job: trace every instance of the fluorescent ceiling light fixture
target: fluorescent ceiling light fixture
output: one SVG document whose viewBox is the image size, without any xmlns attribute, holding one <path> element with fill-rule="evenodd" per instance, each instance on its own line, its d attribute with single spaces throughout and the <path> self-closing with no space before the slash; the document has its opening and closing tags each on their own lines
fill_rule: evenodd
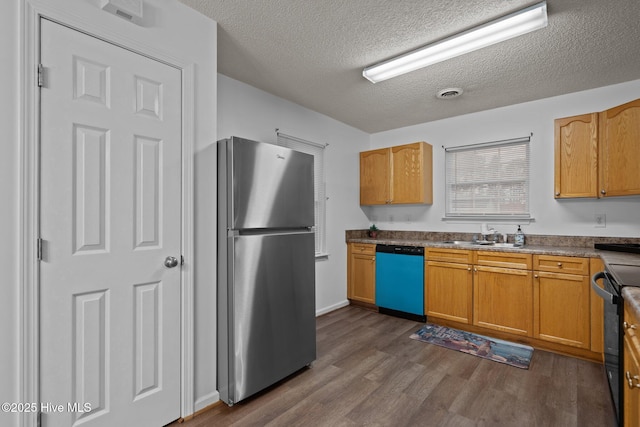
<svg viewBox="0 0 640 427">
<path fill-rule="evenodd" d="M 363 76 L 374 83 L 378 82 L 434 64 L 467 53 L 516 37 L 547 26 L 546 0 L 534 5 L 458 34 L 375 65 L 363 69 Z"/>
</svg>

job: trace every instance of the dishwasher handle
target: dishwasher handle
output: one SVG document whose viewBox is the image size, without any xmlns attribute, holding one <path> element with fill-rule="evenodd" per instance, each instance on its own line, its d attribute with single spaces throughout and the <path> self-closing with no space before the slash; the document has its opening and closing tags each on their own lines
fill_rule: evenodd
<svg viewBox="0 0 640 427">
<path fill-rule="evenodd" d="M 608 292 L 602 288 L 597 284 L 597 280 L 603 279 L 604 280 L 609 280 L 607 276 L 606 272 L 603 271 L 596 273 L 592 276 L 591 281 L 591 286 L 598 296 L 599 296 L 606 302 L 613 304 L 617 304 L 617 296 L 612 294 L 613 293 Z"/>
</svg>

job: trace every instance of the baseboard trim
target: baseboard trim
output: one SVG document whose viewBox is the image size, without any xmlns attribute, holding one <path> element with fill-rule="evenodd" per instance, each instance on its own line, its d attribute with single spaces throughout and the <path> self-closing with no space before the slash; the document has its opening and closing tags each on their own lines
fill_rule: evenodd
<svg viewBox="0 0 640 427">
<path fill-rule="evenodd" d="M 194 404 L 194 414 L 189 416 L 191 417 L 195 416 L 200 413 L 204 411 L 208 410 L 214 405 L 218 404 L 220 402 L 220 396 L 218 390 L 208 394 L 198 399 Z"/>
<path fill-rule="evenodd" d="M 349 301 L 345 299 L 345 300 L 331 306 L 326 307 L 316 311 L 316 317 L 323 315 L 341 308 L 349 305 Z"/>
</svg>

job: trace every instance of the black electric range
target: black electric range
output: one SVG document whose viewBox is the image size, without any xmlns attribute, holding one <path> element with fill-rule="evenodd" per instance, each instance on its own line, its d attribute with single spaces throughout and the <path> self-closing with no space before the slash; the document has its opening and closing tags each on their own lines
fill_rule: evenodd
<svg viewBox="0 0 640 427">
<path fill-rule="evenodd" d="M 623 338 L 624 334 L 623 321 L 623 307 L 622 288 L 627 286 L 640 287 L 640 265 L 633 262 L 626 264 L 622 259 L 609 262 L 605 262 L 605 271 L 597 273 L 592 277 L 592 286 L 595 292 L 604 299 L 604 362 L 613 401 L 619 425 L 623 425 L 623 389 L 625 382 L 622 366 L 624 366 L 623 355 Z M 602 250 L 640 254 L 640 244 L 596 243 L 593 248 Z M 599 288 L 596 282 L 599 278 L 603 280 L 603 289 Z"/>
</svg>

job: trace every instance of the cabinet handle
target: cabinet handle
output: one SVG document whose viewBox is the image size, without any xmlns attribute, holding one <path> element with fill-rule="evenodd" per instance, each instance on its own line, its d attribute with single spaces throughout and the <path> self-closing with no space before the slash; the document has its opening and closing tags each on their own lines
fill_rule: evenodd
<svg viewBox="0 0 640 427">
<path fill-rule="evenodd" d="M 471 267 L 468 267 L 468 271 L 471 271 L 472 270 Z"/>
<path fill-rule="evenodd" d="M 555 194 L 556 196 L 560 196 L 560 192 L 556 192 Z"/>
<path fill-rule="evenodd" d="M 375 261 L 375 257 L 372 257 L 371 260 L 374 261 Z"/>
<path fill-rule="evenodd" d="M 607 194 L 606 193 L 606 190 L 603 189 L 599 192 L 603 195 Z"/>
<path fill-rule="evenodd" d="M 557 265 L 559 268 L 562 268 L 562 263 L 560 262 L 558 262 Z"/>
<path fill-rule="evenodd" d="M 636 375 L 632 376 L 631 375 L 629 371 L 626 371 L 626 374 L 625 374 L 629 388 L 640 388 L 640 376 Z M 634 384 L 634 380 L 638 382 L 639 383 Z"/>
<path fill-rule="evenodd" d="M 538 278 L 540 277 L 536 274 L 535 273 L 534 278 L 538 279 L 536 278 Z"/>
<path fill-rule="evenodd" d="M 623 324 L 623 328 L 626 329 L 636 329 L 636 325 L 634 324 L 629 324 L 628 322 L 624 321 Z"/>
</svg>

